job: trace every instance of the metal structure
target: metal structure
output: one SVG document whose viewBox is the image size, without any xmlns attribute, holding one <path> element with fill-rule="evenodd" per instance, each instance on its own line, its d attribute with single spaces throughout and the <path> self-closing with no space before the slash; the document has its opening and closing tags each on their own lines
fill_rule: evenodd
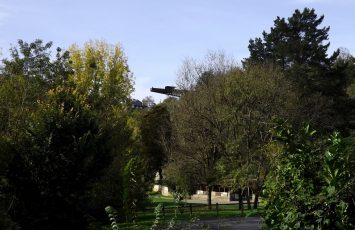
<svg viewBox="0 0 355 230">
<path fill-rule="evenodd" d="M 153 87 L 149 90 L 152 92 L 163 94 L 170 96 L 179 97 L 185 92 L 184 90 L 176 89 L 176 87 L 172 86 L 165 86 L 165 88 L 155 88 Z"/>
</svg>

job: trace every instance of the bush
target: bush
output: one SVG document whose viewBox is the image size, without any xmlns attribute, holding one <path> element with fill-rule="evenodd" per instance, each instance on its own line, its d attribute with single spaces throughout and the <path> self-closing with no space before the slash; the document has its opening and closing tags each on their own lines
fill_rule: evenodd
<svg viewBox="0 0 355 230">
<path fill-rule="evenodd" d="M 334 133 L 327 142 L 327 148 L 323 149 L 315 137 L 315 131 L 306 126 L 298 132 L 293 131 L 292 128 L 284 124 L 280 124 L 275 129 L 278 140 L 283 145 L 283 151 L 276 160 L 276 166 L 275 173 L 269 176 L 265 186 L 264 194 L 266 202 L 264 219 L 265 223 L 265 229 L 354 229 L 354 205 L 352 199 L 355 189 L 354 182 L 354 178 L 350 169 L 353 163 L 349 157 L 349 153 L 344 150 L 344 145 L 340 138 L 338 133 Z"/>
</svg>

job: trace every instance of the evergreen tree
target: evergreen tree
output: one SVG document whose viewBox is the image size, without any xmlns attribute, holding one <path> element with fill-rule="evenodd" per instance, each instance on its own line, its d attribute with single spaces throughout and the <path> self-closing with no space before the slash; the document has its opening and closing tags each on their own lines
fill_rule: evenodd
<svg viewBox="0 0 355 230">
<path fill-rule="evenodd" d="M 166 142 L 170 141 L 171 135 L 171 126 L 170 115 L 166 105 L 164 104 L 160 104 L 153 107 L 149 110 L 145 112 L 141 119 L 140 125 L 142 142 L 142 151 L 143 155 L 146 159 L 149 165 L 148 167 L 150 172 L 152 177 L 157 171 L 159 174 L 161 180 L 162 178 L 162 168 L 167 159 L 166 153 L 164 149 Z"/>
<path fill-rule="evenodd" d="M 269 33 L 264 31 L 261 38 L 251 39 L 248 46 L 250 53 L 250 57 L 244 60 L 244 66 L 246 67 L 256 63 L 265 62 L 270 62 L 279 65 L 284 72 L 285 77 L 289 78 L 293 83 L 294 89 L 300 99 L 301 104 L 305 105 L 301 111 L 304 121 L 308 121 L 322 133 L 337 129 L 344 133 L 348 133 L 351 110 L 353 106 L 348 96 L 348 87 L 351 82 L 351 76 L 348 72 L 348 68 L 349 62 L 345 62 L 339 61 L 339 50 L 335 51 L 329 58 L 327 52 L 330 44 L 328 40 L 328 35 L 330 27 L 321 27 L 324 16 L 318 17 L 314 9 L 305 8 L 302 12 L 296 9 L 292 16 L 286 19 L 277 17 Z M 319 122 L 315 121 L 314 116 L 323 118 Z M 313 112 L 309 112 L 309 108 L 313 108 Z"/>
<path fill-rule="evenodd" d="M 342 96 L 346 95 L 346 87 L 348 83 L 344 67 L 333 66 L 339 54 L 339 50 L 335 51 L 329 58 L 327 52 L 330 44 L 328 41 L 328 35 L 330 27 L 321 27 L 324 17 L 323 15 L 318 17 L 314 9 L 305 8 L 302 12 L 297 9 L 288 19 L 277 17 L 269 33 L 264 31 L 261 38 L 250 39 L 248 48 L 250 52 L 250 57 L 245 60 L 244 65 L 259 62 L 272 62 L 278 64 L 296 84 L 301 90 L 306 92 L 307 94 L 317 92 L 327 96 Z"/>
<path fill-rule="evenodd" d="M 8 164 L 2 175 L 7 181 L 7 185 L 1 188 L 8 200 L 13 199 L 13 203 L 8 206 L 8 212 L 12 219 L 26 229 L 59 229 L 67 227 L 84 227 L 86 223 L 85 217 L 86 213 L 86 203 L 85 199 L 92 183 L 102 176 L 103 171 L 112 158 L 107 148 L 108 136 L 99 126 L 99 121 L 85 102 L 85 98 L 69 89 L 59 88 L 48 93 L 48 99 L 40 103 L 39 108 L 31 114 L 27 128 L 17 138 L 5 140 L 2 143 L 6 148 L 0 150 L 0 155 L 8 155 Z"/>
</svg>

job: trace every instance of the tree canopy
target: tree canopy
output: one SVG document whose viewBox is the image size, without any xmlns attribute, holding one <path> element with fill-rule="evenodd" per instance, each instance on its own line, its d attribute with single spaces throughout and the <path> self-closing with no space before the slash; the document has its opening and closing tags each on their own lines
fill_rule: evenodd
<svg viewBox="0 0 355 230">
<path fill-rule="evenodd" d="M 272 62 L 278 64 L 295 82 L 301 89 L 306 89 L 307 93 L 314 92 L 319 92 L 328 96 L 344 96 L 348 81 L 344 73 L 344 68 L 336 68 L 334 64 L 339 54 L 339 50 L 335 51 L 329 58 L 327 53 L 330 44 L 328 41 L 330 27 L 321 27 L 324 17 L 322 14 L 319 18 L 314 9 L 305 8 L 303 11 L 297 10 L 288 19 L 277 17 L 269 33 L 265 31 L 262 33 L 263 37 L 249 40 L 250 57 L 245 60 L 244 64 L 260 62 Z"/>
<path fill-rule="evenodd" d="M 111 45 L 103 41 L 96 40 L 85 43 L 83 48 L 81 48 L 76 45 L 70 46 L 70 59 L 73 72 L 70 78 L 80 92 L 88 96 L 90 103 L 101 110 L 108 110 L 118 106 L 127 105 L 130 100 L 130 95 L 133 90 L 133 80 L 127 63 L 127 59 L 122 48 L 118 45 Z"/>
<path fill-rule="evenodd" d="M 262 196 L 265 203 L 265 225 L 271 229 L 352 229 L 354 225 L 354 198 L 355 80 L 354 56 L 342 48 L 329 55 L 329 27 L 322 25 L 325 16 L 318 16 L 313 9 L 296 10 L 288 19 L 277 17 L 272 28 L 261 37 L 249 40 L 250 55 L 241 65 L 221 52 L 209 52 L 204 60 L 186 59 L 178 73 L 177 90 L 182 94 L 177 98 L 170 98 L 156 105 L 151 97 L 144 98 L 141 103 L 132 97 L 134 80 L 122 47 L 97 40 L 87 42 L 81 47 L 74 44 L 67 50 L 52 48 L 52 42 L 46 43 L 39 39 L 29 43 L 19 40 L 18 45 L 11 48 L 9 57 L 3 60 L 0 70 L 0 229 L 60 229 L 64 228 L 99 229 L 106 219 L 105 210 L 116 210 L 120 218 L 116 219 L 116 213 L 109 213 L 116 223 L 122 221 L 135 223 L 140 209 L 144 207 L 156 173 L 160 174 L 160 183 L 171 186 L 178 193 L 193 194 L 199 186 L 207 189 L 207 202 L 211 208 L 213 188 L 222 186 L 239 195 L 239 207 L 243 209 L 243 195 L 247 198 L 248 208 L 251 208 L 250 191 L 254 193 L 254 207 L 258 207 L 258 197 Z M 336 130 L 347 137 L 342 140 Z M 140 106 L 133 106 L 131 102 L 139 102 Z"/>
</svg>

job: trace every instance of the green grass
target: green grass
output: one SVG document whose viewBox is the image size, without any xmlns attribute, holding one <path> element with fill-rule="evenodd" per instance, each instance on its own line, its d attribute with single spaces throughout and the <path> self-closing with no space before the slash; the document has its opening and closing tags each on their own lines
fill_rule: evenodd
<svg viewBox="0 0 355 230">
<path fill-rule="evenodd" d="M 123 223 L 119 224 L 119 229 L 127 230 L 130 229 L 148 230 L 152 225 L 155 219 L 154 208 L 161 202 L 164 206 L 164 211 L 163 222 L 169 222 L 175 215 L 175 211 L 177 210 L 176 217 L 178 221 L 183 221 L 185 222 L 190 220 L 193 218 L 203 219 L 228 218 L 236 217 L 255 216 L 259 216 L 263 209 L 262 207 L 255 210 L 246 210 L 242 211 L 238 210 L 238 204 L 228 205 L 219 205 L 219 209 L 218 216 L 217 215 L 216 205 L 212 205 L 212 210 L 208 210 L 208 207 L 204 204 L 192 204 L 192 216 L 190 210 L 190 204 L 185 203 L 181 204 L 184 205 L 179 209 L 176 209 L 176 205 L 175 200 L 171 197 L 166 197 L 159 195 L 151 195 L 149 201 L 146 206 L 145 210 L 139 211 L 135 226 L 131 223 Z M 103 228 L 106 230 L 111 229 L 108 227 Z"/>
<path fill-rule="evenodd" d="M 148 207 L 152 207 L 154 208 L 160 203 L 162 203 L 167 206 L 175 206 L 176 204 L 174 198 L 169 196 L 155 195 L 153 196 L 149 196 L 149 200 Z"/>
</svg>

